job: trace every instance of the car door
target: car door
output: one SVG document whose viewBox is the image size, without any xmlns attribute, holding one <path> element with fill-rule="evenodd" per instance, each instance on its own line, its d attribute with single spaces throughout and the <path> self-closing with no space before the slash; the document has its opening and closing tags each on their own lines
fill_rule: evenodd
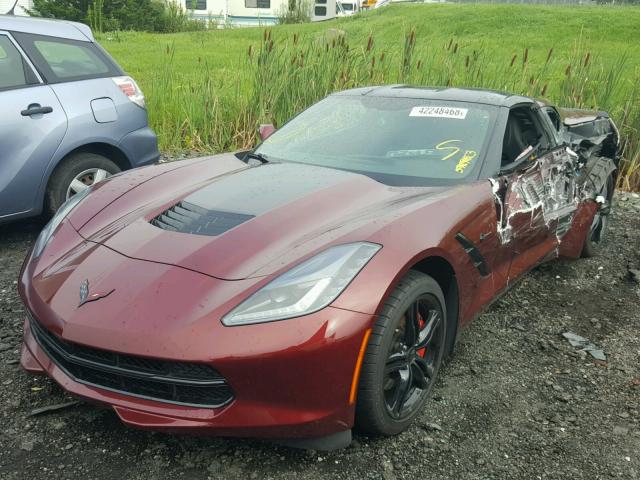
<svg viewBox="0 0 640 480">
<path fill-rule="evenodd" d="M 540 118 L 542 127 L 547 133 L 550 140 L 549 154 L 543 157 L 540 165 L 545 187 L 544 206 L 546 218 L 550 233 L 558 244 L 570 228 L 579 203 L 579 196 L 577 180 L 578 176 L 578 167 L 577 156 L 569 152 L 568 145 L 559 134 L 560 124 L 560 119 L 557 111 L 550 106 L 536 111 Z"/>
<path fill-rule="evenodd" d="M 64 137 L 67 126 L 67 117 L 56 96 L 49 86 L 44 84 L 29 60 L 8 32 L 0 32 L 0 220 L 39 210 L 42 205 L 35 205 L 40 185 L 47 165 Z"/>
<path fill-rule="evenodd" d="M 557 244 L 555 237 L 551 235 L 548 198 L 549 173 L 555 163 L 555 145 L 542 123 L 536 108 L 531 104 L 516 106 L 510 110 L 503 142 L 503 155 L 501 172 L 494 187 L 500 203 L 499 235 L 503 244 L 509 246 L 511 258 L 508 274 L 508 282 L 512 283 L 517 278 L 551 254 Z"/>
</svg>

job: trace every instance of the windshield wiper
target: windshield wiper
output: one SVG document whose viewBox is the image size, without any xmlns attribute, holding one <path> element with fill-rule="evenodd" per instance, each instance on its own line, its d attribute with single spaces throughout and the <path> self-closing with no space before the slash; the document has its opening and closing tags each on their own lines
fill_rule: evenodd
<svg viewBox="0 0 640 480">
<path fill-rule="evenodd" d="M 245 155 L 245 160 L 254 159 L 259 161 L 263 164 L 265 164 L 269 163 L 269 159 L 263 154 L 259 153 L 250 152 Z"/>
</svg>

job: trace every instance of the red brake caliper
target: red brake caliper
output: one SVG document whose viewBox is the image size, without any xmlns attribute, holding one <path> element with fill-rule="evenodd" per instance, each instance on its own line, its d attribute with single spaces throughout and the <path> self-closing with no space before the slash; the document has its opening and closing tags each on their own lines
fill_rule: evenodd
<svg viewBox="0 0 640 480">
<path fill-rule="evenodd" d="M 418 321 L 420 330 L 424 327 L 426 323 L 421 314 L 418 311 Z M 425 357 L 426 351 L 426 346 L 425 348 L 420 349 L 416 352 L 422 357 Z"/>
</svg>

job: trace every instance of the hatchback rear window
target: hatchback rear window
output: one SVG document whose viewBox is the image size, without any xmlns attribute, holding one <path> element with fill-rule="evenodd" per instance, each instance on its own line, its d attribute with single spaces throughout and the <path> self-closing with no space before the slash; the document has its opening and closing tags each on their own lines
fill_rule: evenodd
<svg viewBox="0 0 640 480">
<path fill-rule="evenodd" d="M 16 34 L 17 39 L 49 83 L 56 83 L 122 75 L 122 70 L 109 58 L 107 54 L 94 43 L 27 34 Z"/>
</svg>

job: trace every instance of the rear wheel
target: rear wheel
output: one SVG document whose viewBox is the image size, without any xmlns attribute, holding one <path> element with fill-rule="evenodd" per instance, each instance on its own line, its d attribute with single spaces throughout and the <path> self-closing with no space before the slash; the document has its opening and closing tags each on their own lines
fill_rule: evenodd
<svg viewBox="0 0 640 480">
<path fill-rule="evenodd" d="M 120 168 L 113 162 L 106 157 L 96 154 L 83 152 L 72 155 L 61 162 L 52 175 L 47 188 L 46 197 L 45 213 L 50 217 L 67 200 L 75 194 L 116 173 L 120 172 Z"/>
<path fill-rule="evenodd" d="M 359 430 L 378 435 L 393 435 L 404 431 L 420 412 L 432 390 L 440 367 L 445 349 L 446 329 L 446 311 L 443 293 L 436 281 L 428 275 L 411 270 L 400 282 L 387 301 L 380 316 L 373 329 L 364 358 L 359 384 L 356 414 L 356 425 Z"/>
<path fill-rule="evenodd" d="M 596 255 L 601 248 L 606 238 L 608 223 L 608 208 L 603 209 L 599 208 L 595 214 L 590 228 L 586 237 L 582 252 L 582 257 L 592 257 Z M 609 203 L 613 195 L 614 187 L 614 181 L 612 176 L 609 176 L 598 195 L 603 198 L 605 202 Z"/>
</svg>

